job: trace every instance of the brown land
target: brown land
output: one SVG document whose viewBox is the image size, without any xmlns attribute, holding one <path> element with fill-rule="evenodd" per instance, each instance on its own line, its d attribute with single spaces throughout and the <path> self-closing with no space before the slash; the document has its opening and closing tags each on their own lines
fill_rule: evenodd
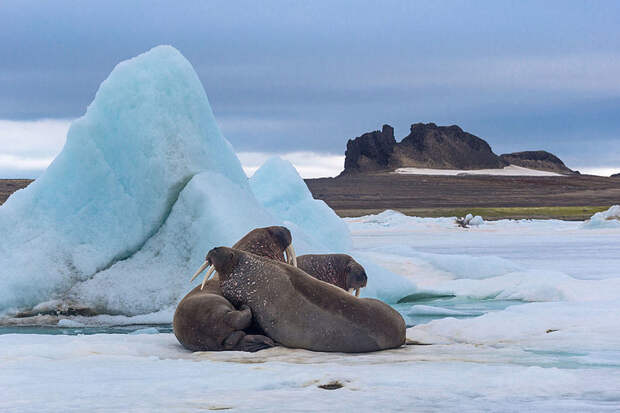
<svg viewBox="0 0 620 413">
<path fill-rule="evenodd" d="M 594 213 L 620 203 L 620 179 L 585 175 L 557 177 L 462 176 L 399 175 L 388 173 L 351 175 L 334 178 L 306 179 L 307 184 L 315 198 L 323 200 L 341 216 L 357 216 L 380 212 L 386 209 L 392 209 L 411 215 L 432 217 L 443 216 L 464 216 L 467 212 L 480 215 L 487 219 L 511 218 L 515 219 L 530 218 L 551 218 L 577 220 L 587 219 Z M 0 180 L 0 205 L 13 192 L 28 185 L 32 180 Z"/>
<path fill-rule="evenodd" d="M 511 218 L 551 218 L 580 220 L 589 218 L 593 213 L 620 203 L 620 179 L 585 175 L 554 177 L 471 176 L 446 176 L 402 175 L 387 173 L 366 173 L 330 178 L 310 179 L 305 180 L 314 197 L 323 200 L 341 216 L 358 216 L 393 209 L 409 215 L 426 216 L 462 216 L 468 212 L 481 215 L 486 219 Z"/>
<path fill-rule="evenodd" d="M 17 190 L 25 187 L 33 181 L 29 179 L 0 179 L 0 205 L 3 204 L 10 195 Z"/>
</svg>

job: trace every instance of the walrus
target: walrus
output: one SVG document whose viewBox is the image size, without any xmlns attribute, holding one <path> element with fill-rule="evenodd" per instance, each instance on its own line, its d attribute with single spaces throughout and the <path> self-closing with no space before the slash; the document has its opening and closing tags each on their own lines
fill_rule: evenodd
<svg viewBox="0 0 620 413">
<path fill-rule="evenodd" d="M 272 227 L 258 228 L 251 231 L 234 244 L 233 248 L 252 253 L 271 259 L 282 261 L 297 267 L 295 251 L 292 245 L 292 237 L 290 232 L 286 227 L 278 226 L 270 226 Z M 204 288 L 205 284 L 213 274 L 215 267 L 211 267 L 205 275 L 200 289 Z M 210 266 L 206 259 L 205 262 L 192 277 L 190 281 L 193 281 L 199 274 Z M 286 252 L 286 257 L 283 256 Z"/>
<path fill-rule="evenodd" d="M 273 340 L 261 334 L 246 334 L 252 325 L 252 314 L 250 309 L 246 306 L 237 311 L 227 299 L 222 296 L 219 278 L 212 267 L 206 275 L 202 285 L 196 287 L 183 298 L 177 307 L 173 319 L 173 331 L 179 342 L 186 348 L 193 351 L 213 351 L 224 350 L 255 351 L 274 346 Z M 235 248 L 276 260 L 296 264 L 295 252 L 292 246 L 292 238 L 288 228 L 277 226 L 263 228 L 258 228 L 251 231 L 234 244 Z M 206 260 L 193 277 L 192 280 L 208 267 Z"/>
<path fill-rule="evenodd" d="M 313 277 L 339 287 L 349 292 L 355 289 L 355 295 L 359 297 L 360 289 L 367 285 L 367 276 L 364 268 L 350 256 L 345 254 L 321 254 L 319 255 L 304 255 L 296 257 L 297 263 L 297 267 Z"/>
<path fill-rule="evenodd" d="M 225 247 L 217 247 L 208 252 L 207 261 L 218 271 L 222 294 L 235 306 L 247 305 L 251 309 L 254 319 L 269 337 L 284 346 L 318 351 L 356 353 L 375 351 L 399 347 L 405 343 L 405 323 L 401 315 L 387 304 L 375 299 L 355 297 L 339 288 L 314 278 L 298 268 L 243 251 Z"/>
<path fill-rule="evenodd" d="M 173 328 L 175 335 L 181 344 L 186 348 L 193 351 L 202 351 L 231 350 L 253 352 L 276 345 L 268 336 L 247 334 L 244 330 L 250 327 L 252 323 L 252 313 L 249 307 L 243 306 L 237 311 L 227 299 L 220 295 L 211 293 L 202 294 L 194 294 L 184 298 L 182 306 L 178 307 L 174 317 Z"/>
</svg>

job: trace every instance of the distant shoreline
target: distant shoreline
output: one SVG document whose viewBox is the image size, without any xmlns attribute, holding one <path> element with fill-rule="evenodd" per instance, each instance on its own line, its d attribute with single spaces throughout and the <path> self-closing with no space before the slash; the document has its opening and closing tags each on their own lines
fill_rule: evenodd
<svg viewBox="0 0 620 413">
<path fill-rule="evenodd" d="M 335 178 L 305 179 L 314 197 L 323 200 L 341 216 L 358 216 L 378 213 L 386 209 L 396 210 L 407 215 L 423 217 L 462 216 L 468 213 L 479 215 L 488 220 L 501 219 L 546 219 L 585 220 L 595 213 L 604 210 L 615 204 L 620 204 L 620 179 L 587 175 L 559 176 L 555 177 L 474 175 L 450 176 L 381 173 L 354 174 Z"/>
<path fill-rule="evenodd" d="M 485 220 L 508 219 L 544 219 L 585 220 L 597 212 L 605 210 L 615 204 L 620 204 L 620 179 L 586 175 L 562 177 L 492 176 L 484 175 L 448 176 L 414 175 L 401 175 L 385 173 L 361 174 L 336 178 L 318 178 L 305 180 L 314 197 L 323 200 L 341 217 L 353 217 L 379 213 L 387 209 L 393 209 L 410 216 L 429 217 L 440 217 L 463 216 L 469 213 L 482 216 Z M 0 206 L 14 192 L 29 185 L 33 179 L 0 179 Z"/>
</svg>

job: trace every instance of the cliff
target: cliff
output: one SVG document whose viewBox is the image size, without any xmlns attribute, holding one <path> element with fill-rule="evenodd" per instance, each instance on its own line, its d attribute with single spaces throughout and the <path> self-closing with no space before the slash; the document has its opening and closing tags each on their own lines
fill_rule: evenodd
<svg viewBox="0 0 620 413">
<path fill-rule="evenodd" d="M 505 161 L 511 164 L 527 168 L 555 172 L 565 174 L 576 174 L 577 172 L 570 169 L 556 156 L 546 151 L 539 150 L 541 151 L 526 151 L 507 154 L 502 154 L 500 157 Z"/>
<path fill-rule="evenodd" d="M 464 131 L 459 126 L 438 126 L 433 123 L 418 123 L 411 126 L 410 133 L 401 142 L 397 143 L 394 137 L 394 129 L 388 125 L 384 125 L 381 131 L 370 132 L 348 141 L 345 156 L 345 168 L 342 174 L 391 170 L 402 167 L 413 167 L 447 169 L 475 169 L 500 168 L 509 164 L 493 152 L 487 142 L 480 138 Z"/>
</svg>

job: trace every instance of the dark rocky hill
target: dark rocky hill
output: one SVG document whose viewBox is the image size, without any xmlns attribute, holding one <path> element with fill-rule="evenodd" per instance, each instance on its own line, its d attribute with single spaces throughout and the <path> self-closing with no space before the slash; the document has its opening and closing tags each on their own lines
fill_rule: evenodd
<svg viewBox="0 0 620 413">
<path fill-rule="evenodd" d="M 620 178 L 620 173 L 618 173 L 610 175 L 610 177 L 615 178 Z"/>
<path fill-rule="evenodd" d="M 407 167 L 442 169 L 459 169 L 468 170 L 501 168 L 511 164 L 532 169 L 548 171 L 564 174 L 576 174 L 580 172 L 571 170 L 557 156 L 545 151 L 530 151 L 510 153 L 497 156 L 486 141 L 474 135 L 464 131 L 459 126 L 438 126 L 433 123 L 416 123 L 411 126 L 409 134 L 398 143 L 394 136 L 394 129 L 389 125 L 383 125 L 382 130 L 367 133 L 348 141 L 345 156 L 345 167 L 341 175 L 347 175 L 368 172 L 392 171 L 398 168 Z"/>
<path fill-rule="evenodd" d="M 438 126 L 433 123 L 418 123 L 411 126 L 410 133 L 394 149 L 391 166 L 396 167 L 420 167 L 440 169 L 475 169 L 500 168 L 509 165 L 493 152 L 487 142 L 480 138 L 464 131 L 456 125 L 448 126 Z"/>
<path fill-rule="evenodd" d="M 345 172 L 352 172 L 350 173 L 384 170 L 388 170 L 393 150 L 397 143 L 394 137 L 394 129 L 388 125 L 383 125 L 382 131 L 377 131 L 366 133 L 354 139 L 348 141 L 345 156 Z"/>
<path fill-rule="evenodd" d="M 579 173 L 570 169 L 556 156 L 546 151 L 539 150 L 541 151 L 526 151 L 500 155 L 501 158 L 508 163 L 519 166 L 532 169 L 548 171 L 564 174 L 572 174 Z"/>
<path fill-rule="evenodd" d="M 402 167 L 415 167 L 449 169 L 472 169 L 501 168 L 508 164 L 493 152 L 487 142 L 469 133 L 465 132 L 458 126 L 438 126 L 433 123 L 418 123 L 411 126 L 410 133 L 400 142 L 396 142 L 394 135 L 394 129 L 388 125 L 384 125 L 381 131 L 370 132 L 348 141 L 345 156 L 345 167 L 343 174 L 392 170 Z"/>
</svg>

